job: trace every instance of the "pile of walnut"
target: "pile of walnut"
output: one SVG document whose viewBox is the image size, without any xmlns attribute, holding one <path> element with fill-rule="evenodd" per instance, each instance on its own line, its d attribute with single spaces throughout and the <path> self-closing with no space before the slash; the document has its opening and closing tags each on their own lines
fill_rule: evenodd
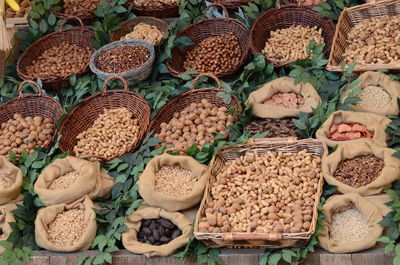
<svg viewBox="0 0 400 265">
<path fill-rule="evenodd" d="M 100 114 L 91 127 L 77 136 L 78 141 L 73 150 L 76 157 L 81 158 L 87 158 L 92 161 L 97 161 L 101 159 L 107 160 L 125 153 L 137 140 L 139 129 L 138 120 L 133 118 L 133 113 L 125 108 L 117 108 L 113 109 L 105 109 L 103 114 Z"/>
<path fill-rule="evenodd" d="M 220 233 L 229 232 L 297 233 L 309 231 L 313 217 L 313 211 L 319 183 L 322 176 L 321 169 L 321 159 L 304 150 L 298 153 L 285 153 L 268 151 L 265 155 L 260 155 L 256 152 L 249 152 L 242 156 L 226 163 L 217 176 L 215 182 L 211 184 L 210 197 L 207 201 L 206 206 L 198 226 L 200 232 Z"/>
<path fill-rule="evenodd" d="M 45 147 L 51 143 L 54 133 L 54 121 L 48 118 L 43 118 L 38 116 L 32 117 L 28 116 L 23 118 L 21 114 L 14 114 L 13 119 L 9 119 L 8 121 L 1 124 L 0 133 L 0 155 L 8 156 L 8 151 L 12 150 L 18 158 L 25 150 L 29 154 L 34 153 L 34 148 L 39 147 Z"/>
<path fill-rule="evenodd" d="M 134 27 L 132 31 L 121 38 L 121 40 L 136 39 L 141 39 L 149 42 L 153 45 L 156 45 L 160 43 L 162 39 L 163 33 L 155 26 L 143 23 L 139 23 Z"/>
<path fill-rule="evenodd" d="M 373 133 L 369 131 L 368 131 L 367 127 L 361 124 L 357 123 L 347 122 L 342 122 L 344 123 L 336 124 L 332 124 L 329 131 L 329 139 L 333 140 L 334 141 L 342 141 L 353 140 L 363 138 L 371 138 L 373 137 Z"/>
<path fill-rule="evenodd" d="M 44 51 L 42 54 L 32 61 L 31 65 L 26 67 L 26 72 L 30 78 L 35 79 L 39 77 L 43 79 L 47 79 L 57 77 L 66 77 L 76 73 L 82 72 L 89 64 L 90 58 L 93 52 L 89 47 L 84 47 L 79 45 L 66 43 L 62 43 L 53 46 Z"/>
<path fill-rule="evenodd" d="M 174 113 L 173 117 L 168 123 L 162 123 L 160 126 L 162 131 L 154 136 L 160 138 L 161 144 L 167 144 L 167 151 L 174 151 L 183 154 L 194 144 L 202 147 L 206 142 L 213 143 L 213 137 L 211 133 L 219 133 L 225 135 L 228 133 L 224 129 L 233 124 L 235 119 L 233 115 L 225 115 L 228 109 L 225 107 L 218 107 L 204 99 L 199 103 L 192 103 L 182 111 Z"/>
<path fill-rule="evenodd" d="M 343 57 L 347 64 L 354 62 L 361 65 L 370 64 L 385 64 L 400 63 L 400 48 L 398 44 L 400 40 L 400 36 L 398 32 L 400 29 L 400 15 L 390 17 L 388 16 L 370 18 L 362 20 L 351 29 L 346 39 L 347 46 L 343 55 Z"/>
<path fill-rule="evenodd" d="M 22 1 L 16 1 L 20 6 L 20 11 L 16 12 L 10 7 L 7 7 L 6 10 L 6 18 L 18 18 L 23 17 L 27 15 L 30 9 L 29 10 L 30 5 L 30 1 L 28 0 L 24 0 Z"/>
<path fill-rule="evenodd" d="M 263 104 L 267 104 L 269 105 L 285 107 L 286 108 L 297 109 L 304 104 L 305 101 L 303 96 L 295 93 L 276 93 L 270 98 L 264 101 Z"/>
<path fill-rule="evenodd" d="M 279 62 L 289 62 L 310 57 L 310 56 L 306 51 L 307 48 L 311 39 L 314 39 L 316 45 L 324 43 L 324 40 L 322 36 L 322 29 L 318 29 L 317 27 L 313 27 L 298 25 L 294 25 L 290 27 L 283 29 L 278 29 L 271 32 L 269 37 L 266 42 L 265 47 L 262 52 L 268 60 Z"/>
<path fill-rule="evenodd" d="M 97 6 L 101 1 L 102 0 L 63 0 L 64 13 L 69 15 L 80 16 L 90 15 L 96 10 Z"/>
<path fill-rule="evenodd" d="M 167 7 L 175 6 L 179 5 L 179 0 L 133 0 L 133 6 L 137 8 L 141 8 L 146 9 L 146 8 L 153 9 L 161 9 Z"/>
<path fill-rule="evenodd" d="M 186 68 L 192 68 L 200 72 L 207 72 L 217 74 L 217 73 L 226 72 L 235 68 L 239 64 L 242 53 L 238 38 L 231 32 L 219 36 L 206 38 L 198 44 L 191 50 L 187 54 L 183 65 Z"/>
<path fill-rule="evenodd" d="M 296 2 L 301 5 L 308 6 L 313 6 L 318 5 L 323 2 L 325 2 L 328 0 L 297 0 Z"/>
</svg>

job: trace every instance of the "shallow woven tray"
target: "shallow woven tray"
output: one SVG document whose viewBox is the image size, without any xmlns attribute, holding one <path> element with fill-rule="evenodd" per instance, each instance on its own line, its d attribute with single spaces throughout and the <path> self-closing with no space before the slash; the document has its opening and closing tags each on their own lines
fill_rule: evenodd
<svg viewBox="0 0 400 265">
<path fill-rule="evenodd" d="M 135 7 L 133 4 L 133 0 L 129 0 L 126 5 L 131 6 L 132 6 L 132 10 L 135 14 L 143 16 L 147 16 L 159 18 L 165 18 L 178 17 L 179 15 L 179 6 L 177 5 L 165 5 L 161 8 L 148 7 L 146 8 Z"/>
<path fill-rule="evenodd" d="M 55 129 L 57 127 L 57 123 L 60 118 L 64 113 L 63 109 L 61 105 L 58 101 L 51 97 L 46 95 L 43 95 L 41 87 L 35 82 L 30 80 L 25 81 L 21 82 L 18 88 L 18 97 L 0 105 L 0 124 L 6 122 L 10 119 L 13 119 L 14 114 L 21 114 L 23 117 L 32 116 L 30 117 L 39 116 L 43 118 L 48 118 L 53 120 Z M 29 94 L 23 95 L 22 88 L 28 83 L 33 85 L 37 90 L 39 94 Z M 50 143 L 43 148 L 49 148 L 57 135 L 56 130 Z"/>
<path fill-rule="evenodd" d="M 206 8 L 203 14 L 203 19 L 186 27 L 181 32 L 177 33 L 177 37 L 185 36 L 192 40 L 194 45 L 186 47 L 183 52 L 177 48 L 172 49 L 172 61 L 167 63 L 167 67 L 172 75 L 177 76 L 187 70 L 183 66 L 185 58 L 187 52 L 202 41 L 210 37 L 219 36 L 231 32 L 237 37 L 242 51 L 242 56 L 237 65 L 233 68 L 220 73 L 215 74 L 218 78 L 230 77 L 236 74 L 248 58 L 250 45 L 247 31 L 249 31 L 245 24 L 236 19 L 228 18 L 228 12 L 225 7 L 219 4 L 212 4 Z M 213 6 L 218 6 L 222 8 L 227 17 L 225 18 L 205 18 L 208 9 Z"/>
<path fill-rule="evenodd" d="M 251 49 L 254 54 L 261 53 L 265 46 L 266 42 L 270 36 L 271 31 L 287 28 L 294 25 L 315 26 L 322 29 L 322 37 L 323 35 L 325 45 L 324 50 L 325 55 L 328 56 L 331 48 L 335 27 L 331 19 L 322 17 L 316 12 L 305 6 L 293 5 L 289 5 L 283 6 L 277 5 L 277 7 L 269 9 L 260 16 L 255 22 L 252 27 L 250 35 L 250 43 Z M 292 62 L 293 61 L 283 62 L 273 61 L 266 58 L 269 63 L 273 63 L 277 67 L 282 67 Z"/>
<path fill-rule="evenodd" d="M 207 233 L 199 232 L 198 227 L 199 221 L 201 217 L 206 209 L 206 203 L 210 196 L 210 191 L 213 185 L 216 180 L 216 176 L 221 172 L 226 162 L 231 161 L 245 154 L 250 151 L 257 151 L 259 155 L 265 154 L 269 151 L 277 151 L 297 153 L 305 149 L 310 153 L 321 158 L 327 153 L 326 145 L 319 141 L 313 139 L 299 140 L 295 138 L 267 138 L 263 139 L 251 139 L 247 144 L 232 146 L 228 146 L 221 148 L 211 161 L 210 166 L 210 174 L 209 181 L 195 221 L 194 234 L 197 240 L 201 240 L 210 247 L 215 248 L 227 247 L 230 248 L 274 248 L 295 247 L 305 246 L 315 231 L 318 217 L 318 206 L 323 187 L 324 179 L 322 175 L 319 181 L 313 209 L 313 215 L 309 232 L 295 233 L 241 233 L 237 232 L 217 233 Z"/>
<path fill-rule="evenodd" d="M 255 0 L 226 0 L 224 1 L 219 2 L 215 2 L 216 4 L 220 4 L 222 5 L 231 11 L 231 10 L 233 11 L 243 5 L 246 5 L 254 1 Z M 212 0 L 211 3 L 214 3 Z"/>
<path fill-rule="evenodd" d="M 391 16 L 400 15 L 400 0 L 390 0 L 388 1 L 371 2 L 361 5 L 344 9 L 341 13 L 337 24 L 332 46 L 327 67 L 328 71 L 333 71 L 342 72 L 347 70 L 340 67 L 343 60 L 343 54 L 347 46 L 346 40 L 348 34 L 353 27 L 364 19 L 374 17 Z M 354 69 L 356 71 L 370 71 L 384 69 L 400 69 L 400 63 L 396 63 L 394 64 L 376 64 L 356 65 Z"/>
<path fill-rule="evenodd" d="M 65 152 L 69 151 L 71 155 L 74 155 L 73 149 L 77 142 L 76 137 L 82 132 L 90 128 L 98 117 L 105 109 L 120 108 L 124 107 L 133 113 L 134 118 L 138 119 L 139 133 L 136 142 L 133 142 L 129 149 L 113 158 L 106 160 L 100 160 L 105 163 L 126 153 L 131 152 L 137 148 L 141 143 L 146 134 L 149 123 L 151 110 L 146 100 L 136 93 L 130 91 L 126 81 L 122 78 L 118 76 L 114 76 L 107 79 L 104 83 L 102 92 L 99 92 L 87 98 L 68 113 L 61 127 L 59 134 L 62 135 L 59 144 L 61 151 Z M 107 91 L 107 84 L 114 79 L 118 79 L 124 84 L 124 90 L 111 90 Z"/>
<path fill-rule="evenodd" d="M 91 25 L 92 23 L 96 18 L 95 14 L 93 12 L 89 15 L 83 15 L 79 16 L 75 15 L 75 17 L 77 17 L 82 21 L 84 25 Z M 60 4 L 62 8 L 61 11 L 53 11 L 54 15 L 59 18 L 64 19 L 71 17 L 71 15 L 65 14 L 64 11 L 63 5 L 63 1 L 62 1 L 58 4 Z"/>
</svg>

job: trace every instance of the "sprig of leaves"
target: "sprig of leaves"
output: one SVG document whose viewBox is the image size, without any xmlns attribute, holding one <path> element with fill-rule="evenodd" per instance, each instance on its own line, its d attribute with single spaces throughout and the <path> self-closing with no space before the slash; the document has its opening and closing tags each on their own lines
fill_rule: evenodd
<svg viewBox="0 0 400 265">
<path fill-rule="evenodd" d="M 0 241 L 0 247 L 4 247 L 5 251 L 0 257 L 0 265 L 19 265 L 28 264 L 30 259 L 34 254 L 31 248 L 30 247 L 14 248 L 13 249 L 13 245 L 9 242 L 5 241 Z"/>
<path fill-rule="evenodd" d="M 213 248 L 209 248 L 203 243 L 194 238 L 192 238 L 183 250 L 175 255 L 175 257 L 182 259 L 182 264 L 189 264 L 194 261 L 198 264 L 203 264 L 212 265 L 223 264 L 223 262 L 219 255 L 221 250 Z"/>
</svg>

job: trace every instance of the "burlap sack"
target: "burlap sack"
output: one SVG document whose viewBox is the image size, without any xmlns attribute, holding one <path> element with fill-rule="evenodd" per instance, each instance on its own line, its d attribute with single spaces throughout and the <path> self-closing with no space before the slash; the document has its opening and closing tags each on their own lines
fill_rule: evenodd
<svg viewBox="0 0 400 265">
<path fill-rule="evenodd" d="M 35 237 L 37 245 L 47 250 L 59 252 L 71 252 L 88 250 L 91 246 L 94 239 L 96 235 L 97 226 L 96 221 L 96 215 L 93 209 L 94 205 L 90 198 L 88 196 L 84 196 L 84 197 L 70 204 L 62 204 L 54 205 L 43 208 L 39 210 L 35 222 Z M 82 204 L 85 209 L 85 213 L 84 222 L 86 225 L 84 232 L 79 239 L 75 245 L 69 246 L 63 246 L 57 245 L 49 241 L 47 232 L 49 224 L 55 219 L 57 215 L 67 210 L 82 207 Z"/>
<path fill-rule="evenodd" d="M 0 206 L 0 229 L 2 230 L 2 234 L 0 234 L 0 241 L 6 241 L 9 236 L 12 231 L 12 230 L 9 224 L 11 222 L 15 222 L 14 215 L 13 217 L 12 211 L 16 208 L 16 204 L 15 203 L 11 203 L 9 204 Z M 0 246 L 0 255 L 4 253 L 4 248 Z"/>
<path fill-rule="evenodd" d="M 13 184 L 9 187 L 5 188 L 0 187 L 0 205 L 6 204 L 14 200 L 20 195 L 22 183 L 22 172 L 19 168 L 15 166 L 10 162 L 3 156 L 0 156 L 0 176 L 11 180 Z"/>
<path fill-rule="evenodd" d="M 392 182 L 400 178 L 400 160 L 392 156 L 395 150 L 382 147 L 370 140 L 366 140 L 355 143 L 348 143 L 339 146 L 335 152 L 323 158 L 322 163 L 322 172 L 327 182 L 332 185 L 336 186 L 338 191 L 344 194 L 347 193 L 357 193 L 363 196 L 374 195 L 380 194 L 385 190 L 390 187 Z M 372 154 L 378 158 L 383 159 L 385 165 L 380 174 L 374 181 L 364 186 L 357 188 L 345 184 L 334 178 L 334 174 L 340 162 L 347 159 L 351 159 L 361 155 L 367 155 Z"/>
<path fill-rule="evenodd" d="M 138 181 L 139 193 L 147 204 L 154 207 L 159 207 L 172 212 L 187 209 L 199 203 L 202 199 L 208 176 L 208 167 L 201 164 L 191 157 L 187 156 L 175 156 L 167 154 L 162 154 L 152 159 L 147 165 L 144 171 Z M 173 196 L 155 191 L 155 175 L 162 166 L 178 166 L 191 171 L 199 180 L 193 184 L 192 192 L 178 198 Z"/>
<path fill-rule="evenodd" d="M 364 197 L 367 199 L 372 203 L 378 207 L 383 217 L 387 215 L 388 213 L 392 211 L 392 209 L 385 204 L 388 202 L 393 201 L 393 199 L 390 195 L 386 194 L 381 194 L 379 195 L 370 196 Z"/>
<path fill-rule="evenodd" d="M 71 203 L 84 196 L 87 195 L 92 199 L 107 198 L 111 191 L 114 184 L 114 178 L 108 176 L 107 171 L 101 168 L 99 162 L 92 162 L 70 156 L 56 160 L 45 169 L 40 175 L 34 186 L 35 191 L 38 195 L 43 203 L 48 206 L 63 203 Z M 80 175 L 71 186 L 65 189 L 52 190 L 48 189 L 53 180 L 72 171 L 76 171 Z"/>
<path fill-rule="evenodd" d="M 129 229 L 122 234 L 122 243 L 126 249 L 136 254 L 142 254 L 147 257 L 160 256 L 168 256 L 172 254 L 177 250 L 187 244 L 192 234 L 192 223 L 182 214 L 178 212 L 169 212 L 164 209 L 142 206 L 125 220 L 125 223 Z M 154 246 L 137 241 L 137 234 L 140 228 L 141 220 L 146 219 L 156 219 L 161 217 L 169 220 L 177 226 L 182 231 L 182 235 L 178 237 L 166 244 L 158 246 Z"/>
<path fill-rule="evenodd" d="M 382 235 L 383 227 L 378 224 L 383 218 L 379 208 L 368 200 L 355 193 L 351 193 L 343 195 L 336 195 L 329 198 L 326 202 L 323 209 L 325 217 L 324 225 L 326 229 L 319 234 L 319 243 L 322 248 L 332 253 L 350 253 L 365 250 L 375 245 L 377 239 Z M 332 218 L 335 213 L 339 213 L 354 207 L 358 209 L 367 219 L 370 228 L 370 232 L 366 238 L 360 241 L 337 245 L 330 237 L 329 232 L 329 227 L 332 222 Z M 352 225 L 353 224 L 348 224 L 350 230 Z"/>
<path fill-rule="evenodd" d="M 349 106 L 355 111 L 369 112 L 386 116 L 387 115 L 397 115 L 399 112 L 399 107 L 396 99 L 400 97 L 400 85 L 397 81 L 391 80 L 389 76 L 381 72 L 373 72 L 369 71 L 360 75 L 358 79 L 362 80 L 358 86 L 361 90 L 362 89 L 368 86 L 377 86 L 383 88 L 390 95 L 391 99 L 390 103 L 386 106 L 382 107 L 377 107 L 362 105 L 358 103 Z M 342 102 L 346 99 L 351 90 L 346 90 L 342 95 Z"/>
<path fill-rule="evenodd" d="M 259 89 L 251 93 L 247 102 L 252 108 L 253 115 L 262 118 L 274 118 L 299 117 L 300 112 L 311 113 L 313 108 L 316 108 L 321 101 L 321 98 L 313 86 L 309 83 L 300 83 L 296 84 L 294 79 L 289 77 L 282 77 L 267 83 Z M 278 92 L 284 93 L 291 92 L 302 95 L 304 97 L 305 101 L 304 105 L 297 109 L 292 109 L 279 106 L 274 106 L 262 103 Z"/>
<path fill-rule="evenodd" d="M 332 124 L 339 124 L 343 122 L 348 122 L 359 123 L 367 127 L 368 130 L 373 133 L 373 140 L 378 144 L 382 146 L 387 146 L 387 135 L 385 131 L 388 125 L 391 121 L 390 119 L 384 116 L 371 113 L 366 113 L 347 111 L 336 111 L 328 118 L 316 132 L 316 138 L 321 141 L 325 142 L 328 146 L 333 147 L 345 143 L 352 143 L 356 144 L 366 139 L 360 139 L 345 141 L 334 141 L 329 139 L 329 131 Z"/>
</svg>

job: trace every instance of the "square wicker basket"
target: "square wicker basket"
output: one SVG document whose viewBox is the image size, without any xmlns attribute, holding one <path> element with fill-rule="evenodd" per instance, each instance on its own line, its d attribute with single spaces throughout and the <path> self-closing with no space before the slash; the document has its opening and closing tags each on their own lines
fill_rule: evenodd
<svg viewBox="0 0 400 265">
<path fill-rule="evenodd" d="M 343 60 L 343 54 L 347 46 L 346 39 L 351 29 L 357 24 L 366 18 L 388 16 L 395 16 L 400 14 L 400 0 L 387 0 L 378 2 L 374 1 L 361 5 L 344 9 L 340 16 L 337 24 L 332 46 L 327 67 L 327 70 L 341 72 L 346 71 L 341 68 L 341 64 Z M 384 69 L 400 69 L 400 62 L 395 64 L 377 64 L 355 65 L 355 71 L 366 71 Z"/>
<path fill-rule="evenodd" d="M 297 246 L 305 246 L 315 231 L 318 217 L 318 206 L 324 181 L 323 176 L 320 177 L 313 207 L 313 214 L 310 228 L 308 232 L 292 233 L 241 233 L 237 232 L 219 233 L 209 233 L 199 232 L 198 225 L 201 218 L 206 208 L 207 203 L 211 195 L 211 189 L 216 180 L 216 176 L 220 173 L 226 162 L 234 160 L 249 151 L 257 151 L 259 155 L 265 154 L 269 151 L 277 151 L 297 153 L 305 149 L 310 153 L 321 158 L 327 154 L 327 148 L 325 144 L 319 141 L 314 139 L 296 140 L 296 138 L 267 138 L 265 139 L 255 139 L 244 145 L 228 146 L 221 149 L 215 156 L 211 162 L 210 167 L 210 176 L 203 199 L 196 217 L 194 232 L 195 237 L 203 242 L 210 247 L 217 248 L 225 247 L 232 248 L 279 248 Z"/>
</svg>

